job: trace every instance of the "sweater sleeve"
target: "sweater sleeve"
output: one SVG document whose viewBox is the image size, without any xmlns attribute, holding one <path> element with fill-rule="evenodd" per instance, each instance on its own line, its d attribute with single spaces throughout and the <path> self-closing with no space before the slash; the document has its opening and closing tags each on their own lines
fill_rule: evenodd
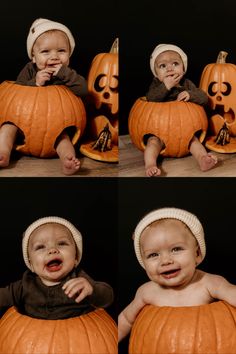
<svg viewBox="0 0 236 354">
<path fill-rule="evenodd" d="M 87 274 L 86 274 L 82 269 L 78 275 L 87 279 L 92 286 L 93 288 L 93 294 L 88 297 L 92 305 L 98 308 L 99 307 L 105 308 L 111 305 L 114 299 L 114 295 L 112 287 L 108 284 L 104 282 L 96 281 L 95 281 Z"/>
<path fill-rule="evenodd" d="M 87 82 L 84 77 L 80 75 L 74 70 L 68 67 L 64 66 L 62 66 L 55 77 L 55 79 L 58 79 L 66 86 L 77 96 L 83 97 L 87 95 L 88 91 L 87 84 Z"/>
<path fill-rule="evenodd" d="M 201 105 L 206 105 L 208 101 L 208 97 L 206 93 L 200 88 L 196 87 L 194 83 L 191 81 L 187 79 L 186 79 L 185 83 L 186 89 L 190 95 L 189 103 L 190 102 L 192 102 Z"/>
<path fill-rule="evenodd" d="M 153 78 L 153 80 L 151 84 L 147 93 L 146 92 L 146 97 L 148 101 L 157 102 L 164 102 L 169 93 L 170 92 L 166 87 L 164 83 L 159 81 L 157 78 Z"/>
<path fill-rule="evenodd" d="M 17 84 L 29 86 L 36 86 L 36 71 L 34 67 L 32 62 L 28 62 L 18 75 L 16 80 L 15 83 Z"/>
<path fill-rule="evenodd" d="M 19 306 L 22 298 L 22 281 L 21 280 L 14 282 L 7 286 L 8 287 L 0 288 L 0 311 L 5 310 L 10 307 L 13 306 Z"/>
</svg>

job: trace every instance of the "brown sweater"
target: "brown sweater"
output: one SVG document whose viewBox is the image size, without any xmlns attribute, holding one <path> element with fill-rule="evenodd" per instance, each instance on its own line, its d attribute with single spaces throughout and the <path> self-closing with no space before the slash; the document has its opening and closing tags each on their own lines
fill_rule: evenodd
<svg viewBox="0 0 236 354">
<path fill-rule="evenodd" d="M 105 308 L 113 302 L 113 290 L 107 283 L 95 281 L 87 275 L 84 271 L 78 268 L 73 271 L 59 284 L 52 286 L 46 286 L 35 273 L 28 270 L 24 272 L 22 279 L 12 283 L 8 286 L 4 288 L 0 288 L 0 309 L 5 311 L 8 308 L 15 305 L 19 311 L 32 317 L 44 319 L 61 319 L 78 316 L 92 311 L 99 307 Z M 66 281 L 79 276 L 86 278 L 93 287 L 93 291 L 92 295 L 87 297 L 79 303 L 76 303 L 73 298 L 69 298 L 61 288 Z"/>
<path fill-rule="evenodd" d="M 169 90 L 166 88 L 165 84 L 155 77 L 152 82 L 146 95 L 147 101 L 158 102 L 163 102 L 172 101 L 176 100 L 179 93 L 183 91 L 187 91 L 190 95 L 189 101 L 201 105 L 206 105 L 208 101 L 208 97 L 206 93 L 201 89 L 196 87 L 194 83 L 188 79 L 184 78 L 181 80 L 178 87 L 174 87 Z"/>
<path fill-rule="evenodd" d="M 51 85 L 65 85 L 77 96 L 83 97 L 87 95 L 88 91 L 87 84 L 86 80 L 74 70 L 66 66 L 62 66 L 58 72 L 56 76 L 52 76 L 51 80 L 46 82 L 44 86 Z M 28 62 L 19 74 L 17 78 L 15 83 L 17 84 L 29 86 L 36 86 L 36 75 L 38 71 L 36 65 L 32 62 Z"/>
</svg>

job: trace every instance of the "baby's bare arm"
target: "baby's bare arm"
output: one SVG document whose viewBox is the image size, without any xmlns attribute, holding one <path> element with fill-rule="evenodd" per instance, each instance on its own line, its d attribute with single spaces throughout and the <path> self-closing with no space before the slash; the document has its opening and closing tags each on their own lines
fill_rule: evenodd
<svg viewBox="0 0 236 354">
<path fill-rule="evenodd" d="M 218 275 L 208 274 L 207 276 L 207 280 L 208 284 L 207 286 L 210 294 L 214 299 L 223 300 L 236 307 L 236 285 L 232 284 L 229 282 L 223 277 Z"/>
<path fill-rule="evenodd" d="M 127 335 L 128 335 L 133 325 L 138 314 L 145 305 L 151 303 L 148 299 L 149 297 L 148 293 L 152 292 L 152 282 L 148 282 L 141 286 L 137 291 L 134 300 L 122 311 L 118 317 L 118 341 L 120 341 Z"/>
</svg>

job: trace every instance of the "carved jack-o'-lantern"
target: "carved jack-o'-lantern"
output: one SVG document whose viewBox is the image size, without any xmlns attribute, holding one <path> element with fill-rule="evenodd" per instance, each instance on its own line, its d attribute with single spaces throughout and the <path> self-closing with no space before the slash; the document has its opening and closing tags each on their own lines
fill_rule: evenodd
<svg viewBox="0 0 236 354">
<path fill-rule="evenodd" d="M 84 155 L 96 160 L 108 162 L 118 162 L 118 37 L 114 42 L 109 53 L 101 53 L 95 56 L 91 65 L 88 76 L 88 80 L 89 102 L 95 105 L 96 111 L 92 110 L 92 115 L 87 127 L 87 141 L 81 145 L 80 150 Z M 91 105 L 88 109 L 88 113 L 90 111 Z"/>
<path fill-rule="evenodd" d="M 89 73 L 88 78 L 88 90 L 94 101 L 96 109 L 100 109 L 102 104 L 108 105 L 112 114 L 116 114 L 118 111 L 118 39 L 116 39 L 111 48 L 110 53 L 101 53 L 95 56 L 92 62 Z"/>
<path fill-rule="evenodd" d="M 227 52 L 221 51 L 218 56 L 216 63 L 209 64 L 205 67 L 201 76 L 200 87 L 208 94 L 209 100 L 210 115 L 209 124 L 209 136 L 206 140 L 206 146 L 210 149 L 219 152 L 227 153 L 228 152 L 236 152 L 236 106 L 236 65 L 230 63 L 226 63 Z"/>
<path fill-rule="evenodd" d="M 31 155 L 38 157 L 51 157 L 56 155 L 56 151 L 54 147 L 57 137 L 61 134 L 63 130 L 70 127 L 73 130 L 72 143 L 75 144 L 81 136 L 85 128 L 86 120 L 86 115 L 84 106 L 80 98 L 75 96 L 69 89 L 61 85 L 57 85 L 38 87 L 18 85 L 13 82 L 5 81 L 0 86 L 0 126 L 5 122 L 10 122 L 16 125 L 21 133 L 22 137 L 16 149 L 24 154 Z"/>
</svg>

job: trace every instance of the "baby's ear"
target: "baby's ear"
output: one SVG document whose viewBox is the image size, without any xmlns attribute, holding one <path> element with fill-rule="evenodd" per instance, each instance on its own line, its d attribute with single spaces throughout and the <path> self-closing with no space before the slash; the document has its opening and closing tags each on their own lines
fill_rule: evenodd
<svg viewBox="0 0 236 354">
<path fill-rule="evenodd" d="M 35 63 L 36 63 L 35 57 L 33 53 L 32 55 L 32 62 Z"/>
<path fill-rule="evenodd" d="M 199 246 L 197 246 L 196 251 L 196 266 L 201 263 L 202 259 L 201 251 Z"/>
</svg>

